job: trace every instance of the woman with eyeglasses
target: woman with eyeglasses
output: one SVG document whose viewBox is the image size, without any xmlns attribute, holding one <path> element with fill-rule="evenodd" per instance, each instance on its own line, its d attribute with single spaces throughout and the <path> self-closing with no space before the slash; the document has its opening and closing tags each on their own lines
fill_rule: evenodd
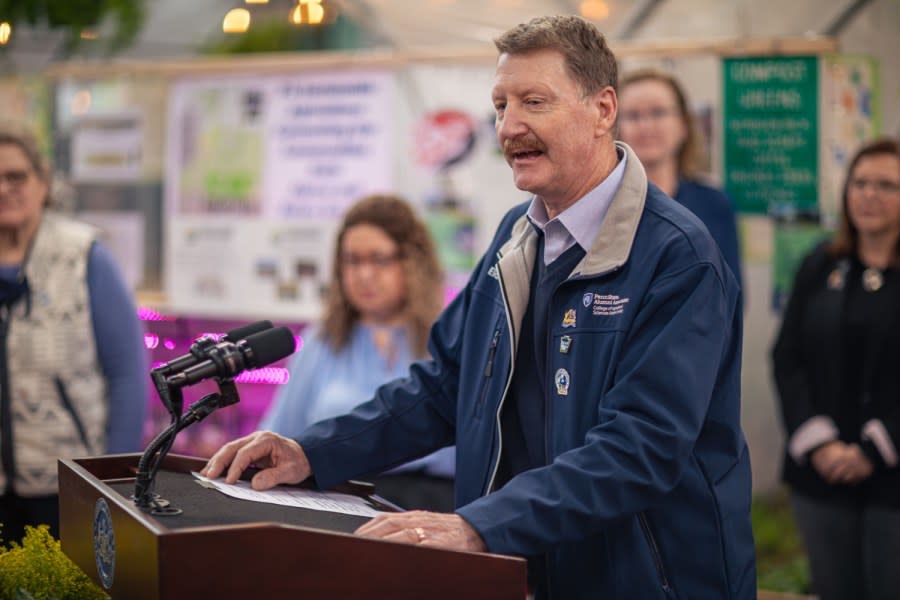
<svg viewBox="0 0 900 600">
<path fill-rule="evenodd" d="M 0 536 L 6 542 L 21 540 L 26 525 L 48 524 L 53 535 L 58 538 L 57 459 L 139 450 L 146 399 L 146 366 L 143 334 L 131 295 L 109 251 L 98 240 L 98 230 L 63 217 L 50 209 L 51 172 L 32 131 L 18 123 L 0 123 L 0 466 Z"/>
<path fill-rule="evenodd" d="M 809 557 L 814 591 L 823 599 L 895 599 L 900 588 L 900 452 L 900 147 L 894 139 L 883 139 L 863 146 L 851 160 L 843 189 L 841 222 L 834 238 L 815 249 L 799 266 L 773 353 L 774 372 L 787 437 L 782 479 L 790 486 L 795 517 Z"/>
<path fill-rule="evenodd" d="M 406 374 L 412 361 L 426 356 L 429 329 L 442 307 L 442 274 L 431 237 L 408 203 L 396 196 L 376 195 L 363 198 L 348 210 L 338 231 L 334 249 L 331 281 L 327 293 L 323 321 L 304 337 L 303 349 L 292 358 L 289 383 L 278 390 L 274 402 L 260 423 L 260 427 L 290 437 L 296 437 L 312 423 L 351 411 L 354 406 L 370 399 L 377 386 Z M 374 478 L 377 493 L 404 508 L 450 512 L 454 509 L 453 492 L 455 449 L 447 448 Z"/>
<path fill-rule="evenodd" d="M 722 191 L 701 182 L 699 167 L 699 141 L 693 116 L 688 107 L 686 96 L 681 86 L 673 77 L 661 71 L 646 69 L 624 75 L 619 84 L 619 100 L 618 137 L 634 150 L 645 169 L 649 181 L 690 210 L 704 223 L 717 243 L 726 261 L 740 284 L 742 280 L 740 255 L 735 213 L 730 200 Z"/>
</svg>

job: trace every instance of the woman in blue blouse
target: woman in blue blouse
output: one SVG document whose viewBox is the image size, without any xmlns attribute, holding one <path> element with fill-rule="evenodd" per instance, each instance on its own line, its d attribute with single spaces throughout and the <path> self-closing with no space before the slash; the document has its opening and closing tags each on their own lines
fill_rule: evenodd
<svg viewBox="0 0 900 600">
<path fill-rule="evenodd" d="M 649 69 L 634 72 L 623 77 L 619 87 L 619 138 L 633 148 L 647 172 L 649 180 L 700 218 L 718 244 L 725 259 L 740 284 L 742 280 L 739 247 L 735 213 L 730 200 L 722 191 L 704 184 L 698 180 L 698 138 L 692 114 L 689 110 L 685 94 L 675 79 L 664 72 Z"/>
<path fill-rule="evenodd" d="M 334 253 L 332 274 L 323 322 L 304 336 L 304 346 L 290 364 L 290 382 L 279 390 L 260 427 L 295 438 L 308 426 L 320 420 L 348 412 L 356 405 L 369 399 L 378 386 L 405 374 L 411 362 L 426 355 L 428 332 L 442 305 L 442 275 L 432 241 L 425 227 L 403 200 L 393 196 L 369 196 L 349 209 L 338 232 Z M 407 509 L 421 509 L 450 512 L 453 508 L 454 448 L 446 448 L 427 457 L 401 466 L 374 479 L 377 493 Z"/>
</svg>

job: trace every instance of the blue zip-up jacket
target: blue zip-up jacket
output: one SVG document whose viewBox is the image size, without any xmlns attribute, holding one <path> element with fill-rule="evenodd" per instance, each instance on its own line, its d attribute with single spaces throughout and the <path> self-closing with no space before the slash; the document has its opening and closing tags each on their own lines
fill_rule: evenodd
<svg viewBox="0 0 900 600">
<path fill-rule="evenodd" d="M 456 511 L 478 531 L 491 552 L 545 557 L 550 598 L 755 598 L 755 561 L 750 519 L 751 491 L 749 453 L 740 428 L 741 299 L 738 285 L 704 226 L 695 216 L 648 183 L 639 159 L 623 144 L 628 155 L 625 175 L 592 248 L 551 298 L 546 396 L 546 466 L 519 474 L 499 489 L 492 489 L 502 448 L 500 417 L 511 380 L 521 320 L 527 306 L 538 237 L 524 216 L 527 204 L 515 208 L 503 219 L 491 246 L 464 289 L 434 325 L 429 345 L 433 360 L 414 363 L 407 378 L 381 386 L 373 399 L 346 416 L 312 426 L 299 440 L 306 452 L 319 485 L 327 487 L 360 474 L 381 470 L 455 442 L 457 447 Z M 561 350 L 562 336 L 570 336 L 566 353 Z"/>
</svg>

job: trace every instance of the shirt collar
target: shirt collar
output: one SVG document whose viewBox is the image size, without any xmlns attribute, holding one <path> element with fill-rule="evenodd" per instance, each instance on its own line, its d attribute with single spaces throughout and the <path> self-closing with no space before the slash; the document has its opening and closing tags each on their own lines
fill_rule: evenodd
<svg viewBox="0 0 900 600">
<path fill-rule="evenodd" d="M 589 251 L 599 231 L 611 203 L 623 179 L 627 156 L 623 150 L 617 146 L 616 148 L 619 160 L 612 172 L 598 185 L 552 220 L 548 218 L 545 206 L 538 196 L 534 196 L 526 214 L 530 222 L 548 238 L 559 235 L 572 237 L 585 251 Z M 547 227 L 553 222 L 560 223 L 564 231 L 557 227 Z"/>
</svg>

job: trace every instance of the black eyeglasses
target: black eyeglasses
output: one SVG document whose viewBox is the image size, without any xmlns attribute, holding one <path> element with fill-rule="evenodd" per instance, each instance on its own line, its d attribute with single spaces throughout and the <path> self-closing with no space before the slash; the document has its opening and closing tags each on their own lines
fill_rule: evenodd
<svg viewBox="0 0 900 600">
<path fill-rule="evenodd" d="M 877 179 L 873 180 L 862 178 L 854 178 L 849 181 L 849 186 L 852 190 L 861 192 L 865 190 L 867 187 L 872 186 L 874 190 L 880 193 L 885 194 L 895 193 L 900 190 L 900 183 L 885 179 Z"/>
<path fill-rule="evenodd" d="M 13 170 L 2 172 L 0 172 L 0 183 L 5 182 L 9 187 L 16 188 L 22 187 L 27 181 L 32 172 L 25 169 L 19 169 L 17 170 Z"/>
</svg>

